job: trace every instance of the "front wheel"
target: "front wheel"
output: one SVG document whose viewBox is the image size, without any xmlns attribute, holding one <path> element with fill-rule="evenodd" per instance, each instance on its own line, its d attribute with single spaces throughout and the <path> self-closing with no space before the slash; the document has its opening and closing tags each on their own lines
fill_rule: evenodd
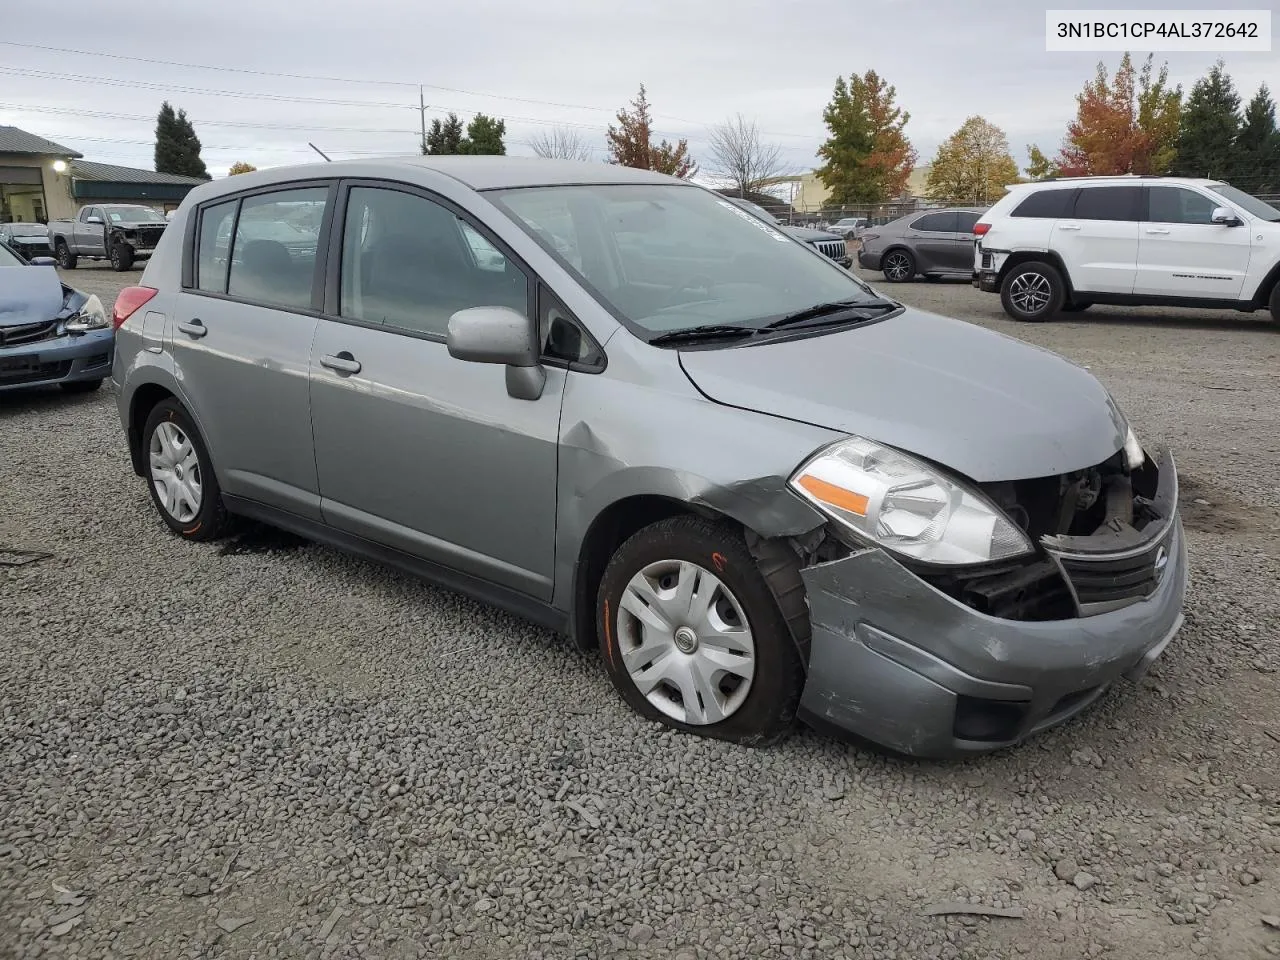
<svg viewBox="0 0 1280 960">
<path fill-rule="evenodd" d="M 110 261 L 115 272 L 123 272 L 128 270 L 133 266 L 134 260 L 134 250 L 126 244 L 120 243 L 116 243 L 111 250 Z"/>
<path fill-rule="evenodd" d="M 228 524 L 228 517 L 207 450 L 193 422 L 185 410 L 176 400 L 166 399 L 157 404 L 148 416 L 141 439 L 144 455 L 144 474 L 148 482 L 152 499 L 162 519 L 171 530 L 186 539 L 196 541 L 212 540 L 222 535 Z"/>
<path fill-rule="evenodd" d="M 1061 309 L 1065 300 L 1065 285 L 1059 271 L 1051 264 L 1039 261 L 1031 261 L 1014 266 L 1005 277 L 1001 286 L 1001 300 L 1003 308 L 1011 318 L 1025 322 L 1041 322 L 1049 319 Z"/>
<path fill-rule="evenodd" d="M 598 631 L 608 673 L 619 694 L 637 713 L 679 730 L 744 744 L 767 745 L 783 737 L 792 728 L 803 683 L 803 669 L 795 640 L 769 586 L 737 527 L 690 516 L 662 520 L 636 533 L 619 548 L 606 569 L 597 598 Z"/>
<path fill-rule="evenodd" d="M 907 250 L 894 250 L 885 255 L 882 265 L 882 272 L 889 282 L 900 283 L 907 282 L 913 279 L 916 273 L 916 264 L 913 256 Z"/>
</svg>

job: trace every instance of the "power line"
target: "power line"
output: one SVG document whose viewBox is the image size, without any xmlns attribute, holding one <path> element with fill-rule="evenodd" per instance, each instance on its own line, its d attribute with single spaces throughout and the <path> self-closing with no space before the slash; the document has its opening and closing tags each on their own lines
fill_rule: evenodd
<svg viewBox="0 0 1280 960">
<path fill-rule="evenodd" d="M 600 112 L 616 115 L 616 108 L 496 94 L 438 85 L 394 80 L 382 80 L 280 72 L 173 61 L 12 41 L 0 41 L 0 45 L 50 52 L 100 57 L 130 62 L 232 73 L 322 82 L 425 88 L 480 98 Z M 331 101 L 268 95 L 206 90 L 173 86 L 168 88 L 185 92 L 269 99 L 294 100 L 335 105 L 378 106 L 419 108 L 408 104 L 374 103 L 363 101 Z M 595 125 L 517 117 L 505 117 L 514 120 L 595 129 Z M 709 127 L 713 124 L 654 112 L 651 116 L 693 126 Z M 100 82 L 118 85 L 143 85 L 148 82 L 86 77 L 76 77 L 87 82 Z M 813 135 L 761 131 L 763 136 L 814 141 Z M 35 73 L 17 68 L 0 68 L 11 73 Z M 679 135 L 675 130 L 653 130 L 658 134 Z M 152 84 L 146 88 L 167 89 L 164 85 Z M 57 72 L 50 78 L 71 77 Z M 476 111 L 453 111 L 474 115 Z M 451 109 L 440 105 L 439 109 Z"/>
<path fill-rule="evenodd" d="M 192 122 L 206 126 L 311 132 L 315 131 L 370 134 L 413 134 L 417 132 L 410 128 L 383 128 L 303 125 L 242 121 L 224 121 L 190 118 Z M 37 113 L 45 113 L 57 115 L 82 116 L 96 119 L 119 120 L 154 123 L 156 116 L 139 115 L 35 104 L 31 105 L 9 102 L 0 102 L 0 109 Z"/>
<path fill-rule="evenodd" d="M 310 148 L 250 144 L 232 145 L 212 145 L 201 142 L 201 150 L 223 151 L 243 153 L 257 151 L 267 153 L 312 153 Z M 48 136 L 57 141 L 81 141 L 153 147 L 155 140 L 139 140 L 54 133 Z M 361 157 L 390 157 L 413 156 L 417 147 L 415 142 L 414 148 L 392 151 L 356 151 L 337 149 L 330 152 L 354 154 Z M 504 140 L 509 144 L 525 146 L 532 146 L 531 142 L 520 140 Z"/>
</svg>

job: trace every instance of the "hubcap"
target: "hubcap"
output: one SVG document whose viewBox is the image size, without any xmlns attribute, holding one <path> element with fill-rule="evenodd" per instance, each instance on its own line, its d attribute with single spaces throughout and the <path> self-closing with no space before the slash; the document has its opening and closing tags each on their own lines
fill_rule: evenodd
<svg viewBox="0 0 1280 960">
<path fill-rule="evenodd" d="M 170 420 L 158 425 L 149 442 L 149 463 L 151 479 L 161 506 L 176 522 L 183 523 L 191 521 L 199 512 L 202 500 L 202 485 L 198 458 L 190 439 L 181 428 Z"/>
<path fill-rule="evenodd" d="M 1042 273 L 1026 272 L 1015 277 L 1010 286 L 1010 300 L 1017 309 L 1024 314 L 1031 315 L 1038 313 L 1044 309 L 1050 301 L 1052 292 L 1048 279 Z"/>
<path fill-rule="evenodd" d="M 666 560 L 648 565 L 632 577 L 622 595 L 616 627 L 624 668 L 640 693 L 661 712 L 675 721 L 691 725 L 710 725 L 727 719 L 741 707 L 749 692 L 755 669 L 754 639 L 740 602 L 721 580 L 700 565 L 688 561 Z"/>
<path fill-rule="evenodd" d="M 886 261 L 886 271 L 893 280 L 902 280 L 907 278 L 910 266 L 908 259 L 905 255 L 899 254 L 892 254 Z"/>
</svg>

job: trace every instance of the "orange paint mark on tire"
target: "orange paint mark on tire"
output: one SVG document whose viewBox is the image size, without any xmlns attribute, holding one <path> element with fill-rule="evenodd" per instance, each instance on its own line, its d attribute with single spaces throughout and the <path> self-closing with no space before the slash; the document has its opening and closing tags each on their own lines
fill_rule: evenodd
<svg viewBox="0 0 1280 960">
<path fill-rule="evenodd" d="M 202 526 L 202 521 L 193 527 L 182 531 L 184 535 L 192 535 L 199 531 Z"/>
<path fill-rule="evenodd" d="M 723 572 L 727 564 L 727 559 L 721 552 L 714 552 L 711 556 L 712 563 L 718 572 Z"/>
<path fill-rule="evenodd" d="M 611 665 L 616 668 L 616 661 L 614 655 L 614 648 L 611 621 L 610 608 L 608 600 L 606 599 L 603 606 L 604 620 L 604 626 L 606 645 L 606 651 Z"/>
</svg>

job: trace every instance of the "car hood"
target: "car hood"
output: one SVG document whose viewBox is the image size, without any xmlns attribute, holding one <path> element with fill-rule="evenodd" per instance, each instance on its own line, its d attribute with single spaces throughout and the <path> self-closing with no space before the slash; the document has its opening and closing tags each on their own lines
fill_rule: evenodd
<svg viewBox="0 0 1280 960">
<path fill-rule="evenodd" d="M 679 359 L 688 377 L 705 396 L 718 403 L 862 436 L 927 458 L 979 482 L 1045 477 L 1098 465 L 1122 448 L 1128 424 L 1107 391 L 1088 371 L 1051 352 L 964 322 L 909 309 L 900 314 L 860 328 L 798 339 L 722 349 L 682 351 Z"/>
<path fill-rule="evenodd" d="M 65 293 L 55 268 L 46 266 L 0 266 L 0 326 L 9 326 L 47 321 L 56 317 L 62 309 Z"/>
<path fill-rule="evenodd" d="M 841 241 L 844 237 L 829 231 L 812 228 L 791 226 L 784 226 L 780 228 L 793 237 L 803 242 L 810 243 L 824 240 Z"/>
</svg>

